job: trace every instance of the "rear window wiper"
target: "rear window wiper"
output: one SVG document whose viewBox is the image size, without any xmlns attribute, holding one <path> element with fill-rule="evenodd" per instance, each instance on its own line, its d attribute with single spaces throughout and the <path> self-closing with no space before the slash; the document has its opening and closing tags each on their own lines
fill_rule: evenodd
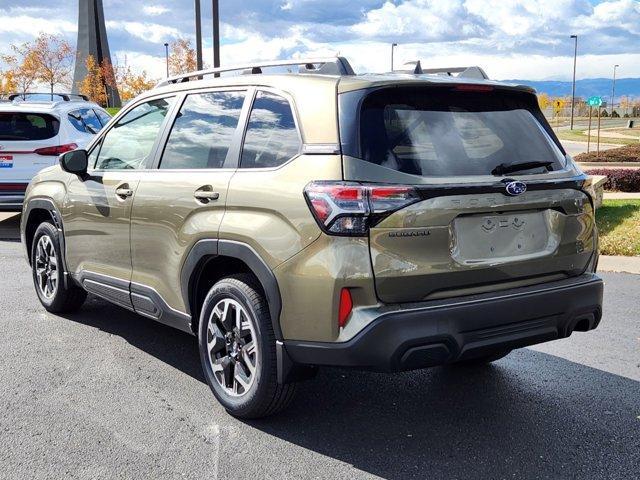
<svg viewBox="0 0 640 480">
<path fill-rule="evenodd" d="M 503 163 L 495 167 L 491 172 L 492 175 L 499 176 L 509 173 L 543 167 L 548 167 L 556 163 L 552 161 L 531 161 L 527 162 L 515 163 L 507 164 Z"/>
</svg>

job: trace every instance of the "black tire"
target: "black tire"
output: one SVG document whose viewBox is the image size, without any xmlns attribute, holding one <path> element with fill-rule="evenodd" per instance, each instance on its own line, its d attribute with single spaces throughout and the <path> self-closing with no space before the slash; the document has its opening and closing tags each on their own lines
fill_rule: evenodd
<svg viewBox="0 0 640 480">
<path fill-rule="evenodd" d="M 41 303 L 46 310 L 52 313 L 69 313 L 77 310 L 82 306 L 86 299 L 87 295 L 86 291 L 69 281 L 67 286 L 65 286 L 61 250 L 58 229 L 50 223 L 44 221 L 37 229 L 34 235 L 31 251 L 31 256 L 32 276 L 36 292 Z M 43 237 L 48 237 L 54 251 L 57 265 L 55 271 L 52 275 L 56 280 L 56 286 L 55 291 L 51 296 L 47 296 L 40 288 L 37 267 L 38 262 L 37 253 L 39 243 Z"/>
<path fill-rule="evenodd" d="M 201 361 L 206 380 L 216 398 L 230 414 L 238 418 L 248 419 L 269 416 L 282 410 L 291 402 L 297 385 L 293 383 L 282 385 L 277 382 L 276 341 L 266 300 L 258 283 L 252 275 L 238 274 L 220 280 L 209 291 L 202 306 L 199 324 L 199 346 Z M 213 373 L 213 368 L 210 358 L 209 343 L 211 336 L 209 329 L 209 320 L 213 318 L 215 306 L 226 299 L 237 302 L 242 306 L 253 325 L 255 336 L 252 340 L 258 345 L 253 383 L 241 396 L 232 396 Z M 227 347 L 218 354 L 222 356 L 227 355 L 230 347 Z M 218 371 L 218 375 L 225 377 L 223 372 Z M 235 362 L 233 368 L 237 367 Z"/>
<path fill-rule="evenodd" d="M 463 367 L 471 367 L 485 365 L 503 358 L 510 354 L 512 350 L 508 349 L 509 350 L 499 350 L 483 356 L 466 360 L 459 361 L 454 363 L 453 365 Z"/>
</svg>

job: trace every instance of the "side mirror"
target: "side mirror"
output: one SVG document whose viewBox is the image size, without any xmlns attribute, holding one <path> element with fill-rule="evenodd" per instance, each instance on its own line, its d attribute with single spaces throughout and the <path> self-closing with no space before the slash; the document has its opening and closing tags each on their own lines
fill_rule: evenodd
<svg viewBox="0 0 640 480">
<path fill-rule="evenodd" d="M 85 175 L 87 173 L 88 163 L 88 154 L 86 150 L 79 149 L 81 150 L 75 150 L 62 154 L 59 159 L 62 169 L 67 172 L 81 176 Z"/>
</svg>

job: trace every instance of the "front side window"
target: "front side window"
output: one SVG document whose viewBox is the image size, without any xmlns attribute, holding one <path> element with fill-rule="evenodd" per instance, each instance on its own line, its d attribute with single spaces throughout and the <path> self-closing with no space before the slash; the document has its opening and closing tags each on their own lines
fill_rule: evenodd
<svg viewBox="0 0 640 480">
<path fill-rule="evenodd" d="M 363 102 L 360 120 L 360 146 L 361 158 L 371 163 L 400 172 L 420 176 L 499 175 L 502 170 L 516 167 L 518 174 L 536 174 L 561 169 L 564 164 L 563 155 L 546 130 L 538 110 L 529 103 L 531 95 L 514 92 L 488 91 L 479 92 L 453 91 L 444 89 L 394 88 L 371 93 Z"/>
<path fill-rule="evenodd" d="M 223 168 L 232 140 L 237 128 L 245 96 L 245 92 L 213 92 L 188 95 L 176 119 L 167 142 L 160 165 L 160 169 L 192 169 Z"/>
<path fill-rule="evenodd" d="M 102 141 L 102 146 L 98 156 L 95 168 L 99 170 L 106 169 L 135 169 L 144 168 L 152 151 L 162 125 L 175 98 L 165 98 L 150 101 L 137 106 L 122 117 L 107 133 Z"/>
<path fill-rule="evenodd" d="M 295 123 L 294 116 L 289 102 L 281 96 L 261 91 L 257 95 L 251 113 L 245 138 L 241 162 L 241 168 L 265 168 L 281 166 L 300 152 L 301 144 Z"/>
</svg>

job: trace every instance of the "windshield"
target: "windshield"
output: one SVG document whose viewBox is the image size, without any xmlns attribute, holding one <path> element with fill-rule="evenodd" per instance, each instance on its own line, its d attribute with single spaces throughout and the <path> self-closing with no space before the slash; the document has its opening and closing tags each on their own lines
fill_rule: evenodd
<svg viewBox="0 0 640 480">
<path fill-rule="evenodd" d="M 403 173 L 421 176 L 434 176 L 495 175 L 499 172 L 516 171 L 520 174 L 537 174 L 560 169 L 564 166 L 564 156 L 543 126 L 544 120 L 536 107 L 530 105 L 530 94 L 500 91 L 459 91 L 450 88 L 399 88 L 379 90 L 366 97 L 361 107 L 358 157 L 371 163 Z"/>
</svg>

